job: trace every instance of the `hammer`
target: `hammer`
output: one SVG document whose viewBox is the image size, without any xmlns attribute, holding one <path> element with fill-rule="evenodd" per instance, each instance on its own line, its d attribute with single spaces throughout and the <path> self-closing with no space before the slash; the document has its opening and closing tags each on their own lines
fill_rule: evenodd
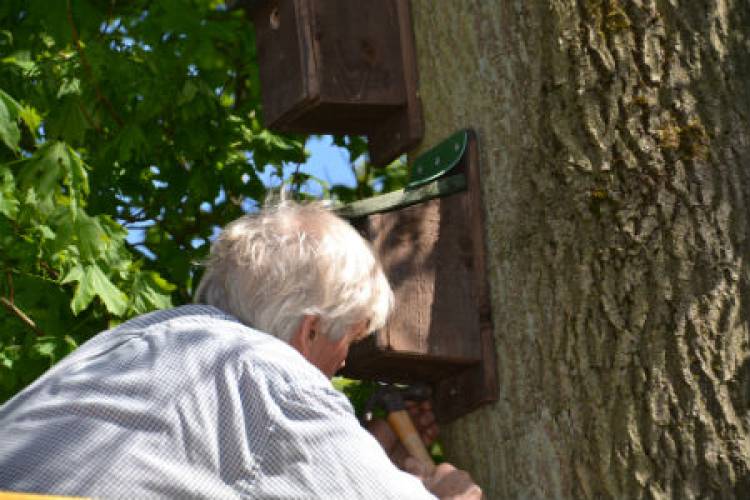
<svg viewBox="0 0 750 500">
<path fill-rule="evenodd" d="M 428 399 L 431 393 L 429 386 L 422 384 L 417 384 L 403 388 L 387 384 L 382 384 L 365 404 L 365 416 L 372 416 L 372 411 L 377 405 L 381 405 L 387 414 L 387 421 L 408 452 L 426 466 L 430 475 L 434 471 L 435 465 L 411 419 L 405 407 L 404 400 L 422 401 Z"/>
</svg>

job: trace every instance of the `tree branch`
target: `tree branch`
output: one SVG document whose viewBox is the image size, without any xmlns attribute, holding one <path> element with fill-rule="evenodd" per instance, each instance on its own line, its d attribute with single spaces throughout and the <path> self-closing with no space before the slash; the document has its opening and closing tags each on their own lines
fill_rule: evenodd
<svg viewBox="0 0 750 500">
<path fill-rule="evenodd" d="M 104 26 L 100 32 L 99 35 L 100 38 L 105 34 L 112 21 L 113 12 L 116 1 L 117 0 L 111 0 L 107 13 L 105 25 Z"/>
<path fill-rule="evenodd" d="M 39 336 L 44 336 L 44 332 L 40 329 L 38 327 L 33 320 L 20 309 L 12 302 L 5 297 L 0 297 L 0 302 L 10 313 L 14 315 L 35 332 Z"/>
<path fill-rule="evenodd" d="M 11 302 L 14 302 L 14 290 L 12 274 L 10 270 L 9 270 L 7 271 L 6 272 L 6 278 L 8 283 L 9 291 L 9 297 Z"/>
<path fill-rule="evenodd" d="M 71 28 L 72 35 L 75 46 L 85 70 L 95 90 L 98 100 L 102 103 L 118 126 L 122 127 L 124 123 L 115 110 L 110 100 L 104 95 L 94 77 L 94 74 L 82 47 L 78 31 L 73 19 L 72 7 L 71 0 L 67 0 L 67 21 Z"/>
<path fill-rule="evenodd" d="M 53 280 L 57 280 L 59 277 L 59 272 L 54 269 L 46 262 L 42 260 L 39 261 L 40 267 L 42 267 L 51 276 Z M 11 296 L 11 301 L 13 301 L 12 297 Z"/>
</svg>

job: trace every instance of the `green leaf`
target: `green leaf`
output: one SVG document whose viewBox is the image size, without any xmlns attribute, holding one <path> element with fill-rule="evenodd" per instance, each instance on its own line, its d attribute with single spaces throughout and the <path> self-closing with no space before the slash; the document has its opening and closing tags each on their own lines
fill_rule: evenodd
<svg viewBox="0 0 750 500">
<path fill-rule="evenodd" d="M 165 309 L 172 306 L 170 292 L 174 291 L 176 287 L 165 280 L 157 273 L 153 272 L 141 272 L 136 274 L 131 293 L 132 301 L 131 309 L 137 314 L 145 313 L 157 309 Z"/>
<path fill-rule="evenodd" d="M 187 80 L 184 85 L 177 99 L 177 104 L 182 105 L 187 103 L 193 100 L 198 91 L 198 87 L 191 80 Z"/>
<path fill-rule="evenodd" d="M 13 368 L 14 363 L 14 359 L 11 357 L 6 355 L 4 352 L 0 351 L 0 366 L 1 366 L 9 370 Z"/>
<path fill-rule="evenodd" d="M 0 37 L 6 38 L 4 39 L 6 40 L 0 41 L 0 44 L 8 43 L 10 46 L 13 42 L 13 35 L 10 31 L 6 30 L 0 30 Z"/>
<path fill-rule="evenodd" d="M 65 78 L 59 88 L 56 97 L 60 98 L 64 96 L 72 94 L 76 95 L 80 95 L 81 91 L 80 82 L 78 78 Z"/>
<path fill-rule="evenodd" d="M 46 225 L 42 224 L 41 224 L 35 227 L 42 239 L 54 239 L 56 236 L 54 232 Z"/>
<path fill-rule="evenodd" d="M 46 337 L 41 337 L 36 340 L 33 345 L 32 350 L 36 355 L 43 357 L 53 358 L 55 350 L 57 345 L 57 341 L 56 337 L 44 336 Z"/>
<path fill-rule="evenodd" d="M 38 74 L 38 70 L 37 65 L 32 61 L 30 50 L 21 50 L 15 52 L 8 56 L 0 60 L 0 63 L 8 64 L 20 68 L 25 76 L 34 76 Z"/>
<path fill-rule="evenodd" d="M 45 123 L 48 136 L 55 139 L 60 139 L 72 143 L 77 143 L 83 140 L 85 132 L 89 127 L 88 123 L 82 109 L 83 103 L 80 96 L 72 94 L 64 95 L 60 100 L 61 104 L 53 109 Z"/>
<path fill-rule="evenodd" d="M 77 315 L 89 306 L 94 297 L 98 296 L 102 301 L 109 312 L 118 316 L 124 314 L 127 308 L 127 296 L 115 286 L 96 264 L 91 264 L 86 266 L 73 268 L 60 283 L 79 282 L 70 305 L 73 313 Z"/>
<path fill-rule="evenodd" d="M 127 126 L 121 131 L 119 139 L 119 159 L 124 162 L 141 157 L 141 151 L 146 147 L 147 143 L 146 139 L 140 127 L 130 125 Z"/>
<path fill-rule="evenodd" d="M 61 169 L 61 162 L 58 161 L 60 152 L 60 143 L 49 143 L 39 149 L 34 155 L 24 162 L 19 177 L 20 182 L 23 190 L 28 190 L 33 188 L 37 195 L 43 198 L 50 196 L 65 172 Z"/>
<path fill-rule="evenodd" d="M 87 195 L 89 191 L 88 176 L 86 172 L 86 167 L 78 154 L 71 147 L 67 146 L 61 154 L 61 161 L 66 170 L 66 176 L 65 180 L 67 185 L 71 188 L 73 195 L 77 195 L 82 196 Z"/>
<path fill-rule="evenodd" d="M 63 182 L 70 188 L 70 197 L 74 209 L 80 197 L 88 193 L 88 181 L 84 165 L 77 153 L 64 143 L 58 141 L 48 143 L 38 149 L 36 153 L 24 162 L 20 177 L 22 188 L 26 190 L 33 187 L 40 197 L 49 197 L 57 187 Z"/>
<path fill-rule="evenodd" d="M 63 338 L 64 344 L 65 354 L 67 354 L 71 352 L 77 348 L 78 344 L 74 338 L 73 338 L 69 335 L 65 335 Z"/>
<path fill-rule="evenodd" d="M 106 246 L 110 241 L 109 235 L 105 232 L 97 219 L 89 216 L 83 211 L 79 210 L 73 224 L 73 230 L 80 252 L 81 259 L 86 262 L 93 261 L 102 255 L 106 250 Z"/>
<path fill-rule="evenodd" d="M 87 269 L 86 278 L 96 295 L 100 297 L 104 303 L 108 311 L 115 315 L 119 316 L 123 314 L 127 308 L 127 296 L 117 288 L 101 270 L 98 266 L 89 266 Z"/>
<path fill-rule="evenodd" d="M 41 116 L 38 113 L 33 107 L 29 106 L 23 106 L 19 113 L 19 118 L 25 123 L 31 134 L 35 137 L 42 120 Z"/>
<path fill-rule="evenodd" d="M 14 220 L 18 212 L 19 203 L 15 195 L 15 183 L 11 171 L 6 167 L 0 165 L 0 213 L 9 218 Z"/>
<path fill-rule="evenodd" d="M 61 284 L 66 284 L 74 282 L 78 282 L 82 280 L 84 275 L 84 271 L 83 267 L 79 266 L 74 266 L 76 267 L 71 268 L 65 277 L 61 280 Z"/>
<path fill-rule="evenodd" d="M 15 152 L 19 152 L 20 131 L 17 122 L 21 106 L 0 88 L 0 138 L 8 148 Z"/>
</svg>

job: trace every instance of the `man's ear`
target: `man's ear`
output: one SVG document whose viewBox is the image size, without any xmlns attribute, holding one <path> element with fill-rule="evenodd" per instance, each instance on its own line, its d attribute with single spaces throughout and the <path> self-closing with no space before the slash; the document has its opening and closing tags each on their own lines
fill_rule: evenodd
<svg viewBox="0 0 750 500">
<path fill-rule="evenodd" d="M 311 343 L 318 333 L 319 320 L 319 316 L 309 315 L 304 315 L 299 325 L 292 335 L 289 343 L 301 353 L 305 358 L 311 351 Z"/>
</svg>

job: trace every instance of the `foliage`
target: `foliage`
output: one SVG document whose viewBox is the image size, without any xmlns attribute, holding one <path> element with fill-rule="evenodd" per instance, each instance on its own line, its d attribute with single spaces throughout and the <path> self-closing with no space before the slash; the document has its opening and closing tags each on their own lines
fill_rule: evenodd
<svg viewBox="0 0 750 500">
<path fill-rule="evenodd" d="M 335 388 L 345 394 L 352 404 L 355 410 L 356 415 L 362 420 L 365 416 L 365 408 L 368 401 L 376 391 L 378 386 L 376 382 L 368 381 L 362 381 L 354 380 L 343 377 L 335 377 L 332 381 Z M 379 414 L 375 416 L 381 417 L 385 415 Z"/>
<path fill-rule="evenodd" d="M 91 335 L 137 314 L 189 301 L 198 266 L 219 226 L 264 203 L 268 191 L 259 174 L 270 168 L 302 197 L 306 183 L 316 181 L 297 169 L 294 177 L 284 176 L 284 167 L 305 162 L 304 137 L 278 135 L 262 128 L 260 120 L 259 88 L 252 28 L 241 10 L 233 10 L 214 0 L 111 1 L 99 0 L 4 0 L 0 6 L 0 305 L 0 403 L 12 395 Z M 364 140 L 355 137 L 335 139 L 349 149 L 352 166 L 360 172 L 356 188 L 323 185 L 325 194 L 347 201 L 397 184 L 405 169 L 400 163 L 376 173 L 364 161 Z"/>
</svg>

